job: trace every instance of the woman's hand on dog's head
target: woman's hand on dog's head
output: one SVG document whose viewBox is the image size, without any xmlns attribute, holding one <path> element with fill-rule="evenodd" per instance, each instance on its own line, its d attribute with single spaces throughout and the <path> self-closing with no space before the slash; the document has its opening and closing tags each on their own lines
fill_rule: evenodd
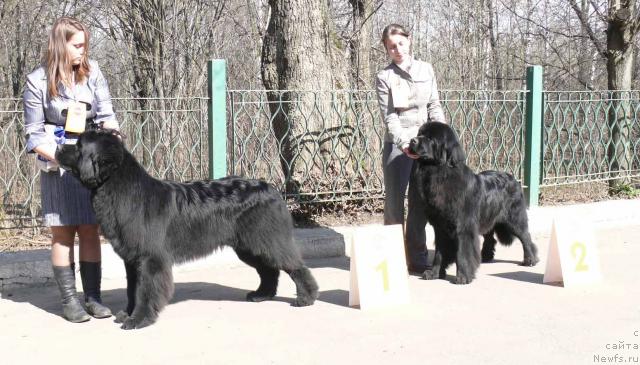
<svg viewBox="0 0 640 365">
<path fill-rule="evenodd" d="M 109 120 L 102 123 L 101 129 L 110 131 L 115 135 L 121 140 L 123 139 L 123 135 L 120 131 L 119 122 L 115 120 Z"/>
</svg>

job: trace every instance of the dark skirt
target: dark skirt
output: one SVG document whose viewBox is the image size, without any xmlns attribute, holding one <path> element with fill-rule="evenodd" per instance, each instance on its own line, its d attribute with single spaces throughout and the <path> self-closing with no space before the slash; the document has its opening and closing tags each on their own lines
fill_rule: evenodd
<svg viewBox="0 0 640 365">
<path fill-rule="evenodd" d="M 44 222 L 46 226 L 58 226 L 92 224 L 96 224 L 96 218 L 91 204 L 90 191 L 81 185 L 79 181 L 71 174 L 65 171 L 63 174 L 59 170 L 50 172 L 41 172 L 41 198 Z"/>
</svg>

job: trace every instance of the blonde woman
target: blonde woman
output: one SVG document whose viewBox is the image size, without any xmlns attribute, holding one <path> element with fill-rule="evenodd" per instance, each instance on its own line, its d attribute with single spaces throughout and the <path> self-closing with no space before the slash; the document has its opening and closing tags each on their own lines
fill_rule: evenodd
<svg viewBox="0 0 640 365">
<path fill-rule="evenodd" d="M 83 24 L 71 17 L 62 17 L 55 21 L 50 31 L 47 50 L 41 65 L 27 76 L 24 94 L 24 113 L 27 148 L 28 152 L 37 154 L 38 164 L 41 168 L 41 194 L 44 222 L 51 230 L 52 236 L 51 257 L 54 276 L 62 297 L 63 316 L 70 322 L 85 322 L 92 316 L 96 318 L 106 318 L 111 316 L 111 311 L 101 303 L 100 285 L 101 281 L 101 254 L 98 228 L 90 200 L 90 192 L 71 175 L 58 167 L 55 158 L 56 145 L 64 143 L 75 143 L 78 135 L 86 128 L 102 124 L 107 128 L 118 129 L 106 81 L 96 63 L 88 58 L 89 32 Z M 80 270 L 84 295 L 84 307 L 77 297 L 75 283 L 74 239 L 77 233 L 79 242 Z"/>
<path fill-rule="evenodd" d="M 440 103 L 435 75 L 431 64 L 414 59 L 411 52 L 411 38 L 409 33 L 402 25 L 390 24 L 383 31 L 381 40 L 391 61 L 389 65 L 378 73 L 376 79 L 376 86 L 379 105 L 386 129 L 383 152 L 383 165 L 385 192 L 384 215 L 384 225 L 404 224 L 404 202 L 413 162 L 417 157 L 409 152 L 408 148 L 410 140 L 417 135 L 419 127 L 426 122 L 445 122 L 444 114 Z M 409 272 L 422 274 L 427 268 L 427 253 L 425 231 L 426 217 L 422 210 L 413 208 L 410 202 L 405 232 L 405 243 Z M 409 201 L 416 201 L 420 197 L 409 188 Z"/>
</svg>

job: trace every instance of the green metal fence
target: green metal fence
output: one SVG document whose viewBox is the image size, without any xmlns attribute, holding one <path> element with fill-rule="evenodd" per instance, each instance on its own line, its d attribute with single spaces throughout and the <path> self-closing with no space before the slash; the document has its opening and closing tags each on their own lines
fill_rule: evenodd
<svg viewBox="0 0 640 365">
<path fill-rule="evenodd" d="M 33 219 L 39 213 L 39 181 L 34 159 L 26 157 L 23 130 L 22 100 L 13 98 L 0 99 L 0 131 L 2 138 L 0 142 L 0 192 L 2 192 L 2 203 L 0 207 L 0 228 L 5 227 L 33 226 L 39 224 Z M 32 204 L 36 200 L 38 204 Z"/>
<path fill-rule="evenodd" d="M 124 134 L 127 147 L 151 174 L 159 178 L 184 181 L 205 178 L 208 172 L 207 113 L 207 98 L 114 98 L 113 103 Z M 0 206 L 0 229 L 6 228 L 39 226 L 41 217 L 39 173 L 35 165 L 35 154 L 26 154 L 24 146 L 22 99 L 0 99 L 0 184 L 2 199 Z"/>
<path fill-rule="evenodd" d="M 282 91 L 226 90 L 223 67 L 211 67 L 210 72 L 218 72 L 208 97 L 139 99 L 133 98 L 114 98 L 116 112 L 127 137 L 125 143 L 154 177 L 184 181 L 231 174 L 264 179 L 276 185 L 290 204 L 299 204 L 381 198 L 383 194 L 381 151 L 384 131 L 374 91 Z M 496 169 L 511 172 L 527 189 L 530 204 L 537 205 L 538 187 L 640 177 L 640 92 L 615 93 L 603 92 L 551 92 L 542 90 L 541 68 L 530 68 L 528 90 L 494 91 L 443 90 L 440 95 L 446 118 L 456 130 L 466 151 L 468 163 L 475 170 Z M 33 156 L 24 152 L 22 104 L 20 99 L 0 99 L 0 190 L 3 199 L 0 208 L 0 228 L 38 226 L 40 213 L 39 179 Z M 617 144 L 612 143 L 611 135 L 617 133 L 623 137 Z"/>
<path fill-rule="evenodd" d="M 126 137 L 125 142 L 128 148 L 151 174 L 159 178 L 183 181 L 188 180 L 201 179 L 207 176 L 208 170 L 208 158 L 207 105 L 208 99 L 204 97 L 191 97 L 187 98 L 113 98 L 114 107 L 122 129 Z"/>
<path fill-rule="evenodd" d="M 230 144 L 227 162 L 232 174 L 264 178 L 280 187 L 286 197 L 297 202 L 315 202 L 378 198 L 382 197 L 383 188 L 381 152 L 385 127 L 380 118 L 375 91 L 272 91 L 238 90 L 229 92 Z M 441 99 L 446 118 L 456 130 L 467 153 L 468 163 L 476 169 L 498 169 L 510 172 L 520 180 L 522 175 L 522 151 L 524 124 L 524 100 L 522 91 L 451 91 L 441 91 Z M 295 141 L 292 156 L 286 157 L 288 139 Z M 278 135 L 278 118 L 284 119 L 287 128 Z"/>
<path fill-rule="evenodd" d="M 542 186 L 551 186 L 610 180 L 616 178 L 632 178 L 640 176 L 640 91 L 621 92 L 597 91 L 571 92 L 555 92 L 545 91 L 544 114 Z M 620 141 L 614 141 L 611 136 L 617 130 L 623 135 Z"/>
<path fill-rule="evenodd" d="M 342 201 L 356 199 L 378 198 L 382 196 L 381 153 L 383 130 L 379 117 L 374 91 L 229 91 L 230 129 L 229 167 L 232 174 L 263 178 L 276 184 L 288 199 L 300 202 Z"/>
<path fill-rule="evenodd" d="M 525 94 L 522 90 L 508 91 L 453 91 L 445 90 L 440 93 L 441 101 L 445 114 L 445 118 L 452 126 L 456 130 L 467 155 L 467 163 L 476 170 L 497 169 L 511 173 L 520 181 L 523 177 L 523 164 L 524 158 L 523 151 L 525 124 Z"/>
</svg>

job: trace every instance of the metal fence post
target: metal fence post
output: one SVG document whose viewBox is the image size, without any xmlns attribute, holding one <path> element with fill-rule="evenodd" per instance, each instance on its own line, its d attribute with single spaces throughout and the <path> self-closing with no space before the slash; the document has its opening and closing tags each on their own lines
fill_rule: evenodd
<svg viewBox="0 0 640 365">
<path fill-rule="evenodd" d="M 543 98 L 543 70 L 542 66 L 537 65 L 527 67 L 526 78 L 527 95 L 526 98 L 526 126 L 524 162 L 524 173 L 525 197 L 529 207 L 534 207 L 538 206 L 540 179 L 541 178 L 542 162 L 541 156 L 542 138 Z"/>
<path fill-rule="evenodd" d="M 226 155 L 226 141 L 227 137 L 226 122 L 226 62 L 223 58 L 222 59 L 209 60 L 207 65 L 208 79 L 208 141 L 209 163 L 209 179 L 215 179 L 227 176 Z"/>
</svg>

